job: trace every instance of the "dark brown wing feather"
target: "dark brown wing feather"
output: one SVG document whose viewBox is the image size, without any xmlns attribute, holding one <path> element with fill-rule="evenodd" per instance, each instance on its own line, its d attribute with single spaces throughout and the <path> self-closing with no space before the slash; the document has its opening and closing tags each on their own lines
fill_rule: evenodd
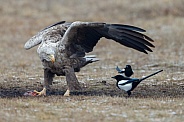
<svg viewBox="0 0 184 122">
<path fill-rule="evenodd" d="M 64 24 L 65 22 L 66 21 L 62 21 L 58 22 L 47 27 L 42 30 L 41 31 L 45 30 L 54 26 L 61 25 L 59 24 Z"/>
<path fill-rule="evenodd" d="M 69 38 L 67 38 L 68 44 L 67 42 L 68 46 L 73 45 L 78 45 L 82 47 L 85 51 L 86 52 L 91 52 L 96 44 L 97 44 L 101 37 L 104 37 L 108 39 L 111 39 L 123 45 L 134 49 L 147 54 L 147 51 L 151 52 L 153 51 L 149 48 L 155 46 L 151 43 L 149 42 L 153 42 L 153 39 L 139 32 L 144 32 L 146 31 L 142 29 L 134 26 L 117 24 L 111 24 L 99 23 L 79 22 L 76 24 L 71 25 L 67 33 Z M 68 35 L 72 34 L 71 35 L 71 36 Z"/>
</svg>

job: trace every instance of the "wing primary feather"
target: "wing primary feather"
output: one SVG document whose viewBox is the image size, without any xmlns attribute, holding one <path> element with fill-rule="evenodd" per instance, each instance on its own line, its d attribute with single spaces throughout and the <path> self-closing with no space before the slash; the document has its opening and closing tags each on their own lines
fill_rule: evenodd
<svg viewBox="0 0 184 122">
<path fill-rule="evenodd" d="M 120 29 L 125 29 L 129 30 L 142 32 L 146 32 L 147 31 L 141 28 L 129 25 L 113 24 L 107 24 L 105 25 L 109 26 L 113 28 Z"/>
<path fill-rule="evenodd" d="M 125 29 L 120 29 L 122 30 L 118 30 L 121 32 L 135 36 L 143 39 L 147 39 L 149 41 L 154 42 L 154 40 L 147 36 L 141 33 L 140 33 L 133 31 Z"/>
<path fill-rule="evenodd" d="M 126 46 L 134 49 L 144 53 L 147 54 L 149 54 L 142 48 L 141 48 L 133 43 L 132 43 L 128 41 L 127 40 L 125 44 L 125 42 L 116 41 L 119 42 L 121 44 L 125 45 Z M 152 52 L 152 51 L 151 50 L 151 52 Z"/>
<path fill-rule="evenodd" d="M 59 22 L 58 22 L 47 27 L 41 30 L 42 31 L 43 31 L 54 26 L 65 23 L 65 21 L 61 21 Z"/>
<path fill-rule="evenodd" d="M 105 38 L 114 40 L 119 43 L 128 47 L 130 47 L 139 51 L 143 52 L 147 54 L 146 50 L 152 52 L 152 51 L 148 46 L 153 47 L 155 46 L 148 42 L 150 40 L 147 40 L 143 37 L 144 35 L 135 31 L 133 27 L 132 27 L 133 29 L 131 30 L 126 28 L 127 26 L 126 24 L 126 26 L 114 24 L 113 25 L 111 24 L 107 24 L 106 23 L 105 28 L 104 28 L 97 30 L 98 32 L 102 34 Z M 124 30 L 128 32 L 127 33 L 123 33 L 122 31 Z"/>
<path fill-rule="evenodd" d="M 114 38 L 115 41 L 121 44 L 130 48 L 132 48 L 139 51 L 144 53 L 147 54 L 148 54 L 144 49 L 134 43 L 130 42 L 132 41 L 117 39 L 119 38 Z M 120 40 L 121 40 L 121 41 L 120 42 Z"/>
<path fill-rule="evenodd" d="M 151 52 L 153 51 L 150 49 L 150 48 L 143 44 L 137 41 L 125 36 L 123 36 L 121 40 L 118 41 L 122 41 L 122 39 L 126 40 L 131 43 L 137 46 L 138 47 L 143 48 L 141 49 L 147 50 Z"/>
<path fill-rule="evenodd" d="M 136 32 L 136 33 L 137 35 L 133 35 L 135 34 L 134 33 L 131 33 L 135 31 L 131 31 L 127 33 L 126 32 L 124 33 L 121 29 L 120 31 L 116 29 L 112 28 L 108 31 L 109 35 L 111 35 L 110 38 L 113 38 L 115 36 L 119 38 L 122 37 L 122 38 L 125 37 L 129 38 L 129 40 L 133 40 L 133 41 L 142 43 L 143 44 L 147 45 L 151 47 L 156 47 L 147 40 L 143 37 L 139 35 L 140 36 L 136 36 L 139 34 L 139 33 Z"/>
<path fill-rule="evenodd" d="M 136 36 L 126 33 L 122 33 L 122 35 L 126 37 L 139 42 L 149 46 L 151 47 L 155 47 L 155 46 L 143 38 L 140 38 Z"/>
</svg>

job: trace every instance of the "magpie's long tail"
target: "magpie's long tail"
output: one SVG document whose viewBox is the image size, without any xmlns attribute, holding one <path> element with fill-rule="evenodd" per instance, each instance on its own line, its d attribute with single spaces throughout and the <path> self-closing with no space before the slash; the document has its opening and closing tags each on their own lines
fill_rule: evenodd
<svg viewBox="0 0 184 122">
<path fill-rule="evenodd" d="M 150 77 L 159 73 L 163 71 L 164 70 L 160 70 L 156 72 L 145 77 L 140 79 L 139 81 L 141 82 L 141 81 L 146 79 Z"/>
</svg>

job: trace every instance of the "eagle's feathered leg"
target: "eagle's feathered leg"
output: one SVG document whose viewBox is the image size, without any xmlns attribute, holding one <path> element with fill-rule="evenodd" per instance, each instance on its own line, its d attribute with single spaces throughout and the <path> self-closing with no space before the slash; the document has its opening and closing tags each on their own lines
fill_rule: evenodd
<svg viewBox="0 0 184 122">
<path fill-rule="evenodd" d="M 43 89 L 39 92 L 35 90 L 33 92 L 34 95 L 32 96 L 46 96 L 46 91 L 49 87 L 49 85 L 52 85 L 53 77 L 54 79 L 54 74 L 48 69 L 44 69 L 44 85 Z"/>
<path fill-rule="evenodd" d="M 50 88 L 49 87 L 49 85 L 52 85 L 52 82 L 54 77 L 54 73 L 53 73 L 48 69 L 44 69 L 44 87 Z"/>
<path fill-rule="evenodd" d="M 73 90 L 81 90 L 81 89 L 80 85 L 76 76 L 73 68 L 72 67 L 66 66 L 64 70 L 66 78 L 67 83 L 67 87 L 68 87 L 66 92 L 65 92 L 64 96 L 70 96 L 70 91 Z"/>
</svg>

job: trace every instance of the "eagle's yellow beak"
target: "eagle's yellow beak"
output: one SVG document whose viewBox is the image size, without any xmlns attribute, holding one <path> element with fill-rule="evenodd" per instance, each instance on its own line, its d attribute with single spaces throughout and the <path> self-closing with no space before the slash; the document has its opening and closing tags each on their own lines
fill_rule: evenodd
<svg viewBox="0 0 184 122">
<path fill-rule="evenodd" d="M 52 63 L 56 62 L 55 61 L 55 56 L 54 55 L 50 55 L 49 58 L 50 58 Z"/>
</svg>

